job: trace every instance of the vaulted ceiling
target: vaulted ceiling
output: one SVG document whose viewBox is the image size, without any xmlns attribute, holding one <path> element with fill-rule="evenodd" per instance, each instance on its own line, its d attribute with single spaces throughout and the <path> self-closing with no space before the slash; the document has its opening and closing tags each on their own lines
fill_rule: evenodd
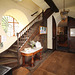
<svg viewBox="0 0 75 75">
<path fill-rule="evenodd" d="M 65 0 L 65 8 L 70 10 L 69 15 L 75 18 L 75 0 Z M 31 0 L 41 8 L 44 10 L 48 9 L 46 8 L 50 8 L 50 7 L 45 1 L 45 0 Z M 56 6 L 59 10 L 60 12 L 62 8 L 63 10 L 63 0 L 46 0 L 47 1 L 53 1 Z"/>
<path fill-rule="evenodd" d="M 67 8 L 75 6 L 75 0 L 65 0 L 65 4 L 66 8 Z M 63 0 L 53 0 L 53 1 L 58 8 L 58 9 L 62 9 L 63 7 Z"/>
<path fill-rule="evenodd" d="M 47 3 L 44 1 L 46 0 L 31 0 L 43 9 L 49 8 L 49 4 L 48 6 Z M 63 7 L 63 0 L 51 0 L 54 2 L 58 9 L 62 9 Z M 75 6 L 75 0 L 65 0 L 65 4 L 66 8 Z"/>
</svg>

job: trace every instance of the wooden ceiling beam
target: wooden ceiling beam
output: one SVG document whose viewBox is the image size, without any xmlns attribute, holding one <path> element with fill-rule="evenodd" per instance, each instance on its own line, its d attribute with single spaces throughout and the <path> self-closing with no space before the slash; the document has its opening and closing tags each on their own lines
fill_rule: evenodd
<svg viewBox="0 0 75 75">
<path fill-rule="evenodd" d="M 49 8 L 45 10 L 47 11 L 44 12 L 44 17 L 46 18 L 50 17 L 50 14 L 51 16 L 54 11 L 51 10 L 51 8 Z"/>
<path fill-rule="evenodd" d="M 55 12 L 59 12 L 59 10 L 56 6 L 52 0 L 43 0 L 50 6 L 51 10 L 53 10 Z"/>
</svg>

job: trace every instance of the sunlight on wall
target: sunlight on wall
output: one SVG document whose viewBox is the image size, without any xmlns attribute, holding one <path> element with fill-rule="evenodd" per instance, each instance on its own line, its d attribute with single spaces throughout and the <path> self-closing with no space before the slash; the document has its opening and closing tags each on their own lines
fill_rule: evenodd
<svg viewBox="0 0 75 75">
<path fill-rule="evenodd" d="M 18 32 L 24 28 L 22 27 L 24 27 L 28 24 L 28 20 L 24 13 L 23 14 L 20 10 L 16 9 L 11 9 L 7 11 L 6 11 L 4 15 L 3 16 L 9 15 L 10 16 L 11 16 L 17 20 L 18 23 L 19 21 L 19 28 Z M 6 34 L 3 29 L 1 25 L 0 26 L 0 35 L 5 37 L 6 39 L 6 41 L 3 41 L 3 47 L 4 48 L 0 49 L 0 53 L 6 50 L 7 49 L 16 41 L 17 37 L 15 36 L 10 37 L 6 35 Z M 8 41 L 9 41 L 9 42 L 8 43 Z"/>
<path fill-rule="evenodd" d="M 13 17 L 17 20 L 18 23 L 19 21 L 19 31 L 18 32 L 21 30 L 29 23 L 27 18 L 24 13 L 17 9 L 11 9 L 7 11 L 6 11 L 4 15 L 4 16 L 9 15 Z"/>
<path fill-rule="evenodd" d="M 52 16 L 50 16 L 47 20 L 47 27 L 48 31 L 46 32 L 48 32 L 47 39 L 47 47 L 48 49 L 52 49 Z"/>
</svg>

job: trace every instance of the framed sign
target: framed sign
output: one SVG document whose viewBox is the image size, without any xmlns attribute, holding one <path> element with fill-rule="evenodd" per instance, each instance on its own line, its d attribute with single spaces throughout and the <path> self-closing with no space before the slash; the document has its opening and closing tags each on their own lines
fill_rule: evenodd
<svg viewBox="0 0 75 75">
<path fill-rule="evenodd" d="M 39 29 L 39 33 L 42 34 L 47 34 L 47 27 L 44 26 L 40 26 Z"/>
</svg>

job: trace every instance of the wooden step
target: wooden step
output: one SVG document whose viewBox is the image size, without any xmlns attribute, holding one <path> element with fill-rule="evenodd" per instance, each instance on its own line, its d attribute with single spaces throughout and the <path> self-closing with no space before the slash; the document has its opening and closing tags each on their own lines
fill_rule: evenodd
<svg viewBox="0 0 75 75">
<path fill-rule="evenodd" d="M 18 50 L 18 48 L 16 47 L 12 47 L 14 46 L 11 47 L 7 50 L 11 49 Z"/>
<path fill-rule="evenodd" d="M 25 43 L 26 43 L 27 39 L 26 41 L 19 41 L 19 44 L 22 45 Z"/>
<path fill-rule="evenodd" d="M 18 48 L 18 45 L 13 45 L 13 47 Z M 19 47 L 21 47 L 20 44 Z"/>
<path fill-rule="evenodd" d="M 3 66 L 7 66 L 8 68 L 8 66 L 12 68 L 12 69 L 15 68 L 19 67 L 19 66 L 18 62 L 15 62 L 10 64 L 6 64 Z"/>
<path fill-rule="evenodd" d="M 15 47 L 18 47 L 18 45 L 16 44 L 12 45 Z"/>
<path fill-rule="evenodd" d="M 26 38 L 31 36 L 31 34 L 27 34 L 29 35 L 23 35 L 24 38 L 26 39 Z"/>
<path fill-rule="evenodd" d="M 4 58 L 13 59 L 17 59 L 17 57 L 0 57 L 0 59 L 6 59 Z"/>
<path fill-rule="evenodd" d="M 0 65 L 6 65 L 18 62 L 18 60 L 16 59 L 11 59 L 7 58 L 3 58 L 1 59 L 0 60 Z"/>
<path fill-rule="evenodd" d="M 20 41 L 26 41 L 26 38 L 22 37 L 21 36 Z"/>
<path fill-rule="evenodd" d="M 12 52 L 13 53 L 9 52 L 5 52 L 1 54 L 0 53 L 0 57 L 16 57 L 17 59 L 17 54 L 16 54 Z"/>
<path fill-rule="evenodd" d="M 18 62 L 17 60 L 6 60 L 3 62 L 0 61 L 0 65 L 7 66 L 13 68 L 17 67 L 18 65 L 19 67 Z"/>
<path fill-rule="evenodd" d="M 12 49 L 7 50 L 13 52 L 17 53 L 17 50 L 13 49 Z"/>
<path fill-rule="evenodd" d="M 31 29 L 27 31 L 33 33 L 35 31 Z"/>
<path fill-rule="evenodd" d="M 31 27 L 31 31 L 35 31 L 37 29 L 33 27 L 32 29 Z"/>
</svg>

